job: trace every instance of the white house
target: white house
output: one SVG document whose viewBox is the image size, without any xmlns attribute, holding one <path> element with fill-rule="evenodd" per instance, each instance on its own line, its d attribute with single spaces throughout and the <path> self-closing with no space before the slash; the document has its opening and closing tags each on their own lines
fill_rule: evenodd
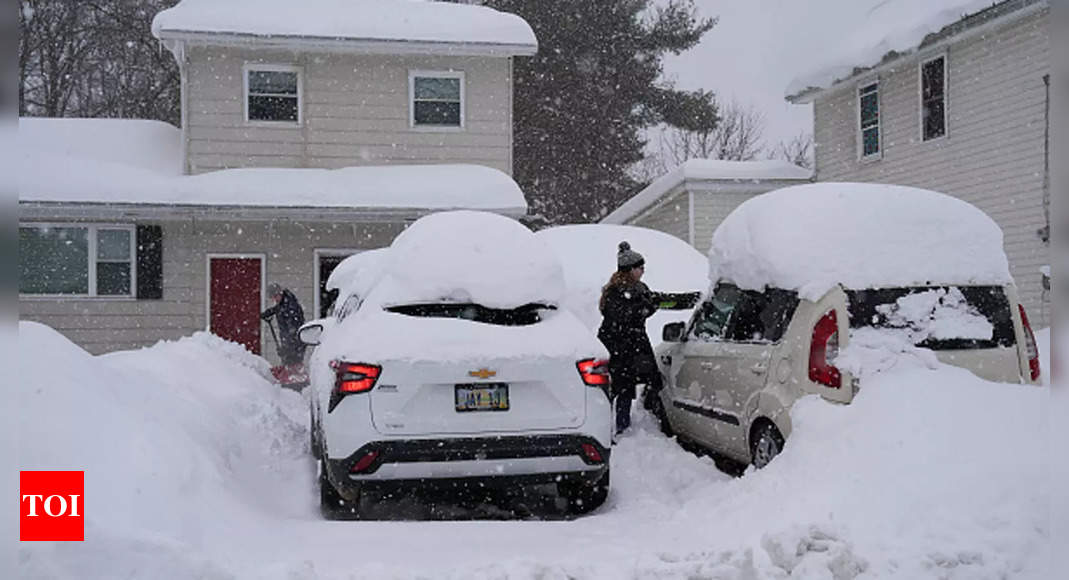
<svg viewBox="0 0 1069 580">
<path fill-rule="evenodd" d="M 324 311 L 331 298 L 322 286 L 336 262 L 357 251 L 388 245 L 407 224 L 428 212 L 462 208 L 487 210 L 518 217 L 527 211 L 523 195 L 511 178 L 512 134 L 512 57 L 534 54 L 538 45 L 528 24 L 518 17 L 478 6 L 400 0 L 387 3 L 364 0 L 185 0 L 156 16 L 152 30 L 179 62 L 182 85 L 182 128 L 153 121 L 85 119 L 21 119 L 19 125 L 19 190 L 20 318 L 47 323 L 93 353 L 140 346 L 205 328 L 259 352 L 273 353 L 258 315 L 265 306 L 265 283 L 275 280 L 294 290 L 310 319 Z"/>
</svg>

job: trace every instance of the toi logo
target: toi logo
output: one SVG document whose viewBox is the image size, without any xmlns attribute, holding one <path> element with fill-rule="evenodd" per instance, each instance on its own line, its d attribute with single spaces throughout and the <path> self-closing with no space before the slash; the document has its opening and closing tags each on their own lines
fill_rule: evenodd
<svg viewBox="0 0 1069 580">
<path fill-rule="evenodd" d="M 20 541 L 84 541 L 84 471 L 20 471 Z"/>
</svg>

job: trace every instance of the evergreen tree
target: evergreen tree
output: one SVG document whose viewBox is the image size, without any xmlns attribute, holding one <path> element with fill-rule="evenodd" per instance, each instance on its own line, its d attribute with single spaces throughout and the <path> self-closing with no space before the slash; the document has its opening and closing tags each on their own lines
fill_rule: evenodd
<svg viewBox="0 0 1069 580">
<path fill-rule="evenodd" d="M 531 25 L 540 44 L 536 56 L 516 58 L 514 70 L 514 177 L 526 193 L 536 223 L 569 223 L 597 221 L 636 192 L 639 186 L 627 170 L 643 157 L 642 129 L 662 122 L 695 130 L 716 125 L 716 107 L 710 93 L 679 91 L 661 80 L 662 58 L 668 53 L 677 54 L 696 45 L 716 20 L 698 18 L 692 0 L 672 0 L 656 3 L 646 0 L 485 0 L 485 5 L 521 16 Z"/>
</svg>

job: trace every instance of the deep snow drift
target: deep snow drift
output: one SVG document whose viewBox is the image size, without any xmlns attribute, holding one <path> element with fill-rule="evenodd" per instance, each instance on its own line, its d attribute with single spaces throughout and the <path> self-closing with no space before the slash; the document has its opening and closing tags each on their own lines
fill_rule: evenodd
<svg viewBox="0 0 1069 580">
<path fill-rule="evenodd" d="M 17 570 L 0 570 L 1 577 L 118 578 L 638 578 L 949 578 L 1050 578 L 1044 414 L 1049 388 L 987 383 L 960 369 L 903 358 L 887 372 L 863 378 L 862 390 L 850 406 L 833 405 L 814 397 L 802 400 L 791 415 L 795 428 L 783 454 L 764 470 L 734 480 L 716 470 L 711 460 L 691 455 L 661 435 L 639 409 L 637 426 L 613 448 L 613 489 L 606 505 L 590 516 L 570 521 L 389 521 L 325 522 L 317 515 L 312 462 L 307 455 L 306 403 L 300 395 L 270 385 L 264 361 L 205 333 L 139 350 L 92 357 L 48 327 L 23 321 L 18 342 L 19 378 L 14 387 L 20 469 L 85 469 L 85 543 L 17 543 L 14 537 L 1 538 L 18 549 Z"/>
</svg>

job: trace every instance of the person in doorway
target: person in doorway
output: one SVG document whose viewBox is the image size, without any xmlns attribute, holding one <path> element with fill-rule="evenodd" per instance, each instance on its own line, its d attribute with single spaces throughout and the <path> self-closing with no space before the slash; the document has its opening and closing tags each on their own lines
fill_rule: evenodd
<svg viewBox="0 0 1069 580">
<path fill-rule="evenodd" d="M 646 332 L 646 319 L 660 308 L 686 308 L 694 305 L 700 294 L 696 292 L 676 294 L 653 292 L 641 280 L 645 270 L 645 261 L 642 255 L 631 249 L 629 242 L 620 242 L 617 258 L 617 269 L 603 288 L 599 305 L 603 319 L 597 335 L 610 353 L 609 366 L 616 415 L 615 422 L 617 435 L 627 429 L 631 424 L 630 412 L 638 383 L 647 385 L 647 400 L 655 396 L 662 383 L 652 347 Z"/>
<path fill-rule="evenodd" d="M 303 310 L 292 292 L 275 282 L 268 284 L 267 291 L 268 297 L 276 304 L 264 311 L 260 317 L 265 321 L 270 321 L 273 317 L 277 319 L 279 330 L 278 354 L 283 365 L 293 365 L 302 364 L 305 346 L 298 338 L 298 332 L 305 321 Z"/>
</svg>

